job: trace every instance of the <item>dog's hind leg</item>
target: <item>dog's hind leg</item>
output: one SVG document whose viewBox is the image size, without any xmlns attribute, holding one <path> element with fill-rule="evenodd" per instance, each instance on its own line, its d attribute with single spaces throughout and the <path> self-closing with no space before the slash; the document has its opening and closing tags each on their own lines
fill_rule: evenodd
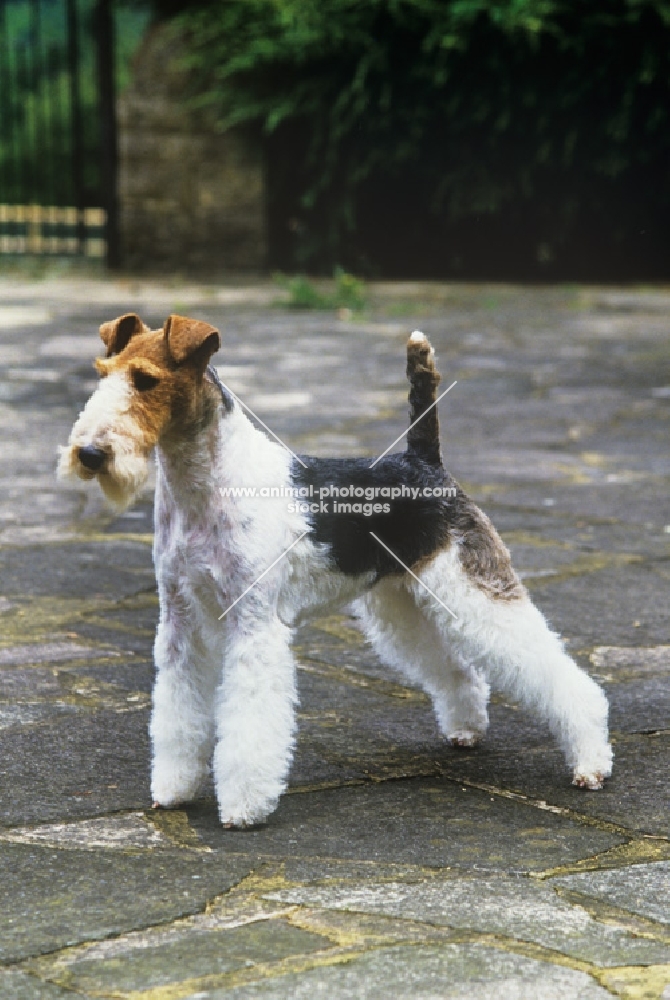
<svg viewBox="0 0 670 1000">
<path fill-rule="evenodd" d="M 431 617 L 426 615 L 402 580 L 395 578 L 386 578 L 355 604 L 364 628 L 375 650 L 382 660 L 422 687 L 431 696 L 440 731 L 455 747 L 472 747 L 480 741 L 487 729 L 489 686 L 474 668 L 448 648 L 440 631 Z"/>
<path fill-rule="evenodd" d="M 454 546 L 437 557 L 420 571 L 422 582 L 447 603 L 458 619 L 452 619 L 438 602 L 417 583 L 412 584 L 418 601 L 458 654 L 486 674 L 494 688 L 546 722 L 559 743 L 573 772 L 573 784 L 592 789 L 600 788 L 612 769 L 612 752 L 607 733 L 608 704 L 603 691 L 567 654 L 560 639 L 548 626 L 543 616 L 524 591 L 518 590 L 513 598 L 497 598 L 483 591 L 464 569 L 459 557 L 458 547 Z"/>
</svg>

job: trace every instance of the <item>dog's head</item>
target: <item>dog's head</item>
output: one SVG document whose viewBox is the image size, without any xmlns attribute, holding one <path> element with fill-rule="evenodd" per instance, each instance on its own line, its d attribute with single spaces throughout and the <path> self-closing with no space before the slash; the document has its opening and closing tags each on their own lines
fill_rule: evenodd
<svg viewBox="0 0 670 1000">
<path fill-rule="evenodd" d="M 150 330 L 136 314 L 127 314 L 101 326 L 100 333 L 108 355 L 94 363 L 102 379 L 73 426 L 67 446 L 60 449 L 59 476 L 86 479 L 97 478 L 107 498 L 118 508 L 126 508 L 147 480 L 149 454 L 160 441 L 171 434 L 183 434 L 189 426 L 194 427 L 202 414 L 204 372 L 211 356 L 220 346 L 219 332 L 207 323 L 175 315 L 169 317 L 162 330 Z"/>
</svg>

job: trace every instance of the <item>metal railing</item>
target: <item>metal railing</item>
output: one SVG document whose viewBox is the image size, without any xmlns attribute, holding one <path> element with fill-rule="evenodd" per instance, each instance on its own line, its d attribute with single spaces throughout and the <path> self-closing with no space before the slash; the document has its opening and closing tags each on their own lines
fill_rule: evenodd
<svg viewBox="0 0 670 1000">
<path fill-rule="evenodd" d="M 89 208 L 81 210 L 71 207 L 32 205 L 0 205 L 0 254 L 24 255 L 77 255 L 92 258 L 104 258 L 106 254 L 106 241 L 105 237 L 106 213 L 102 208 Z"/>
<path fill-rule="evenodd" d="M 112 0 L 0 0 L 0 254 L 63 254 L 106 258 L 111 265 L 118 263 L 116 191 L 116 126 L 114 106 L 114 31 Z"/>
</svg>

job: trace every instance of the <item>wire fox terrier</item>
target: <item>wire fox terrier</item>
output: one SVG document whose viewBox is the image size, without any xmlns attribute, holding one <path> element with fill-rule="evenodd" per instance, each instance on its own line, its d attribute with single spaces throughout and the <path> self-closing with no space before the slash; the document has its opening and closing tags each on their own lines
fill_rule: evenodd
<svg viewBox="0 0 670 1000">
<path fill-rule="evenodd" d="M 59 473 L 97 481 L 116 507 L 126 508 L 145 482 L 152 449 L 156 455 L 154 558 L 160 602 L 160 618 L 155 643 L 156 675 L 150 731 L 152 743 L 152 793 L 155 806 L 171 807 L 195 798 L 212 768 L 220 817 L 226 827 L 259 824 L 274 810 L 286 785 L 295 742 L 296 670 L 290 646 L 292 631 L 305 617 L 356 599 L 365 630 L 380 658 L 430 693 L 441 732 L 454 746 L 473 747 L 487 731 L 489 684 L 545 721 L 561 747 L 578 786 L 598 790 L 613 768 L 607 732 L 608 703 L 600 687 L 572 661 L 515 574 L 506 548 L 491 523 L 442 466 L 435 393 L 440 379 L 428 339 L 416 331 L 407 343 L 410 415 L 406 450 L 377 460 L 298 457 L 256 428 L 208 362 L 220 345 L 219 332 L 204 322 L 171 315 L 161 330 L 152 330 L 131 313 L 100 327 L 108 357 L 95 362 L 102 380 L 75 423 L 67 446 L 61 450 Z M 378 503 L 343 502 L 342 498 L 374 498 Z"/>
</svg>

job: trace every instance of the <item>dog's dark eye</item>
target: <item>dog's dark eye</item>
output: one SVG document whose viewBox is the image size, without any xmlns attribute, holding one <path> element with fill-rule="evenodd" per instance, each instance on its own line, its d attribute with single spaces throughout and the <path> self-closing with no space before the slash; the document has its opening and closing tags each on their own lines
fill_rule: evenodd
<svg viewBox="0 0 670 1000">
<path fill-rule="evenodd" d="M 142 392 L 152 389 L 158 384 L 159 380 L 158 378 L 140 369 L 134 369 L 131 374 L 133 385 L 136 390 Z"/>
</svg>

